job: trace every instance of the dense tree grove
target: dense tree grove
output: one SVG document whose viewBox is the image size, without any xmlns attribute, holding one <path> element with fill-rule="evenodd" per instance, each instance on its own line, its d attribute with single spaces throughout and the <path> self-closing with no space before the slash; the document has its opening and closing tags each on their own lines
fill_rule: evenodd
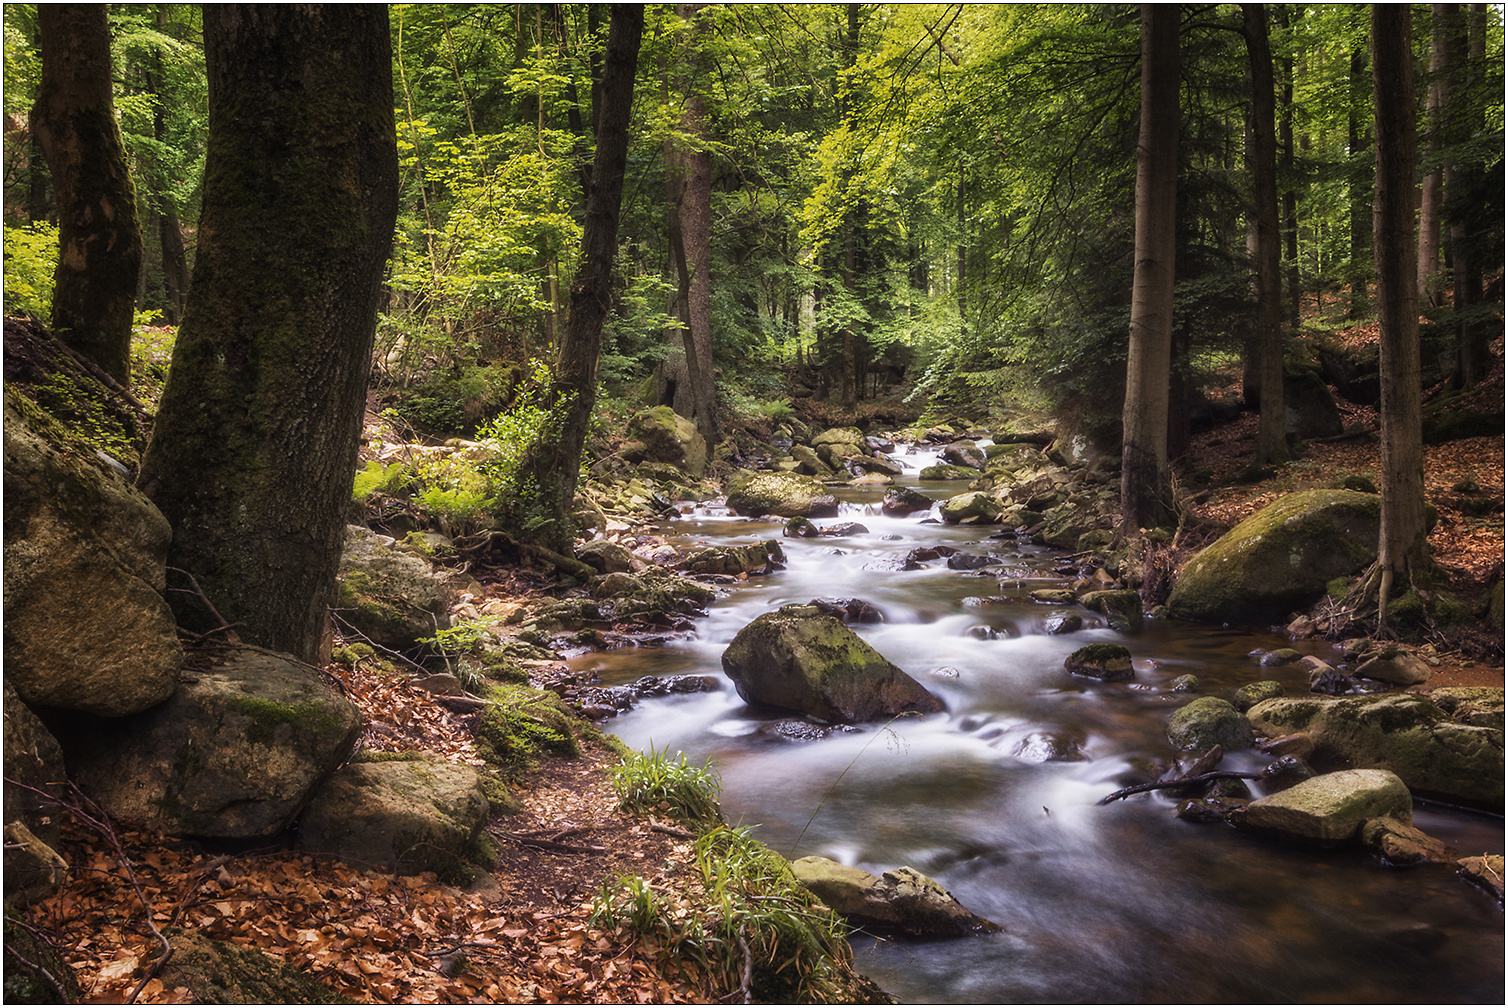
<svg viewBox="0 0 1508 1008">
<path fill-rule="evenodd" d="M 1305 326 L 1369 318 L 1375 310 L 1372 212 L 1376 149 L 1369 21 L 1365 8 L 1315 5 L 1184 5 L 1172 10 L 1179 72 L 1164 85 L 1173 136 L 1171 306 L 1165 359 L 1125 394 L 1136 323 L 1143 67 L 1140 14 L 1129 5 L 647 5 L 624 164 L 617 261 L 596 368 L 602 416 L 669 404 L 715 438 L 729 420 L 799 409 L 822 421 L 986 413 L 1005 397 L 1025 397 L 1112 452 L 1128 430 L 1121 410 L 1168 402 L 1139 421 L 1155 470 L 1183 452 L 1216 370 L 1244 367 L 1244 406 L 1265 416 L 1255 465 L 1280 462 L 1284 356 Z M 389 9 L 400 201 L 376 337 L 373 379 L 393 413 L 421 435 L 489 429 L 526 442 L 547 426 L 548 384 L 564 342 L 590 199 L 610 15 L 608 5 L 413 5 Z M 1502 11 L 1484 4 L 1408 8 L 1414 81 L 1410 114 L 1419 131 L 1417 287 L 1427 318 L 1419 339 L 1425 386 L 1473 381 L 1502 322 Z M 201 254 L 207 104 L 202 13 L 190 5 L 110 6 L 115 104 L 147 240 L 136 309 L 171 325 L 182 317 L 189 262 Z M 39 145 L 47 131 L 26 117 L 46 89 L 45 33 L 33 5 L 6 5 L 6 290 L 12 307 L 40 313 L 51 292 L 49 249 L 59 209 Z"/>
</svg>

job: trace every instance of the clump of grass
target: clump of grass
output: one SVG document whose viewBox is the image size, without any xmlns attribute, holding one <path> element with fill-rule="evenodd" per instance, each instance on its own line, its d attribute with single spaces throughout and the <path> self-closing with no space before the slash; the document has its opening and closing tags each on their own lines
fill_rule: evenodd
<svg viewBox="0 0 1508 1008">
<path fill-rule="evenodd" d="M 663 946 L 668 958 L 688 977 L 727 1000 L 741 994 L 741 1000 L 774 1003 L 850 1003 L 869 1000 L 873 994 L 853 972 L 847 925 L 798 883 L 785 860 L 754 839 L 747 829 L 719 825 L 697 838 L 694 854 L 705 892 L 691 899 L 657 891 L 641 878 L 624 876 L 604 883 L 595 904 L 593 924 L 629 928 Z"/>
<path fill-rule="evenodd" d="M 711 825 L 723 822 L 717 799 L 721 789 L 721 782 L 711 763 L 699 767 L 688 764 L 685 753 L 678 753 L 679 760 L 672 759 L 667 751 L 656 751 L 652 745 L 648 754 L 634 753 L 624 757 L 621 763 L 611 771 L 613 785 L 619 796 L 621 808 L 628 811 L 665 814 L 688 824 Z"/>
</svg>

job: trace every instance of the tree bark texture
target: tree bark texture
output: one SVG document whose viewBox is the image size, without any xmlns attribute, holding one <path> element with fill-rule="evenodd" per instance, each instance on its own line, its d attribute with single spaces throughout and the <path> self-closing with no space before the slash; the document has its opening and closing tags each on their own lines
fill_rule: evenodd
<svg viewBox="0 0 1508 1008">
<path fill-rule="evenodd" d="M 682 4 L 677 7 L 678 16 L 688 22 L 686 40 L 688 71 L 683 78 L 685 101 L 681 118 L 681 132 L 689 141 L 675 153 L 683 189 L 679 207 L 679 224 L 686 270 L 686 327 L 682 332 L 686 355 L 696 426 L 712 450 L 719 438 L 715 404 L 715 378 L 711 324 L 711 229 L 712 157 L 706 146 L 708 130 L 704 100 L 697 88 L 706 68 L 699 48 L 710 31 L 701 4 Z"/>
<path fill-rule="evenodd" d="M 1419 296 L 1423 305 L 1433 307 L 1443 304 L 1444 285 L 1441 267 L 1442 168 L 1438 165 L 1421 179 L 1418 224 L 1417 272 Z M 1427 101 L 1428 149 L 1436 156 L 1445 144 L 1444 118 L 1451 97 L 1447 69 L 1448 50 L 1446 24 L 1454 4 L 1432 4 L 1430 63 L 1429 67 L 1430 83 Z"/>
<path fill-rule="evenodd" d="M 1421 382 L 1414 203 L 1416 172 L 1416 114 L 1410 41 L 1410 8 L 1406 5 L 1376 4 L 1371 9 L 1375 119 L 1377 132 L 1374 231 L 1380 322 L 1382 511 L 1378 562 L 1381 575 L 1379 611 L 1384 611 L 1391 583 L 1408 583 L 1427 569 L 1427 521 L 1422 469 Z"/>
<path fill-rule="evenodd" d="M 530 528 L 518 530 L 532 541 L 565 555 L 573 553 L 573 525 L 571 514 L 586 433 L 594 409 L 603 324 L 610 308 L 612 272 L 615 259 L 638 55 L 644 20 L 643 6 L 622 4 L 613 5 L 605 54 L 591 187 L 588 193 L 580 259 L 569 294 L 569 316 L 561 342 L 550 408 L 558 417 L 557 425 L 529 447 L 519 470 L 534 494 Z"/>
<path fill-rule="evenodd" d="M 1159 524 L 1168 515 L 1171 494 L 1167 468 L 1167 424 L 1173 312 L 1177 174 L 1178 168 L 1179 9 L 1177 5 L 1143 4 L 1141 10 L 1142 65 L 1140 137 L 1138 142 L 1135 206 L 1135 258 L 1123 426 L 1122 527 L 1129 533 Z"/>
<path fill-rule="evenodd" d="M 208 5 L 204 12 L 210 119 L 203 207 L 193 285 L 140 483 L 175 528 L 169 564 L 187 570 L 243 639 L 309 660 L 317 656 L 332 601 L 363 415 L 380 286 L 396 218 L 398 180 L 387 8 L 375 5 Z M 174 594 L 180 624 L 205 627 L 204 608 L 189 594 Z"/>
<path fill-rule="evenodd" d="M 60 254 L 56 270 L 52 324 L 67 344 L 98 365 L 123 386 L 130 382 L 130 341 L 142 254 L 142 239 L 135 192 L 113 108 L 109 25 L 106 5 L 45 4 L 38 7 L 42 71 L 36 103 L 31 112 L 31 130 L 47 161 L 57 196 Z"/>
<path fill-rule="evenodd" d="M 1250 244 L 1255 268 L 1256 327 L 1255 338 L 1258 360 L 1260 406 L 1256 458 L 1257 466 L 1282 461 L 1287 457 L 1284 423 L 1283 355 L 1280 229 L 1276 171 L 1277 165 L 1273 65 L 1269 43 L 1265 7 L 1261 4 L 1242 4 L 1243 24 L 1251 70 L 1252 96 L 1252 131 L 1249 152 L 1254 205 L 1249 221 Z"/>
</svg>

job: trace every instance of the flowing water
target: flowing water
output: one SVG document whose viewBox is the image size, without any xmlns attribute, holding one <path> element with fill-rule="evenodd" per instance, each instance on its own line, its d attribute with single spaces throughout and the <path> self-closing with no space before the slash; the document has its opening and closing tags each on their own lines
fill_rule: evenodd
<svg viewBox="0 0 1508 1008">
<path fill-rule="evenodd" d="M 659 648 L 631 648 L 579 657 L 608 684 L 628 683 L 643 675 L 713 674 L 722 682 L 719 692 L 650 700 L 606 726 L 633 747 L 684 751 L 693 762 L 718 761 L 725 814 L 787 857 L 821 855 L 874 872 L 908 864 L 935 877 L 971 910 L 1004 926 L 998 934 L 943 941 L 854 939 L 859 967 L 902 1001 L 943 1003 L 1503 1003 L 1503 915 L 1493 899 L 1440 865 L 1390 870 L 1360 851 L 1312 852 L 1256 840 L 1227 827 L 1176 820 L 1173 800 L 1153 793 L 1098 807 L 1099 798 L 1138 778 L 1134 771 L 1174 756 L 1164 734 L 1168 716 L 1191 697 L 1167 686 L 1185 672 L 1199 676 L 1203 693 L 1225 697 L 1250 680 L 1279 679 L 1292 695 L 1308 691 L 1302 672 L 1259 667 L 1252 652 L 1290 645 L 1334 660 L 1328 644 L 1170 621 L 1152 621 L 1132 635 L 1109 630 L 1095 613 L 1077 633 L 1048 635 L 1043 622 L 1062 609 L 1031 603 L 1027 591 L 1064 585 L 1053 550 L 986 538 L 995 529 L 954 527 L 879 514 L 880 490 L 847 490 L 841 521 L 860 521 L 869 532 L 840 538 L 783 539 L 788 569 L 736 585 L 699 621 L 694 638 Z M 746 707 L 722 672 L 720 654 L 737 631 L 765 611 L 818 597 L 861 598 L 882 611 L 886 622 L 853 628 L 942 699 L 947 712 L 797 743 L 768 731 L 779 715 Z M 742 544 L 780 536 L 781 522 L 740 518 L 703 506 L 657 530 L 672 542 Z M 1419 804 L 1415 824 L 1467 855 L 1503 852 L 1503 819 Z M 1134 655 L 1136 679 L 1112 684 L 1073 678 L 1062 667 L 1068 653 L 1093 641 L 1121 641 Z M 941 544 L 995 556 L 1000 565 L 970 574 L 934 561 L 921 570 L 898 571 L 893 561 L 919 546 Z M 938 499 L 962 491 L 963 484 L 918 483 L 913 476 L 931 455 L 906 455 L 907 483 Z M 1268 760 L 1252 750 L 1228 756 L 1223 769 L 1257 770 Z"/>
</svg>

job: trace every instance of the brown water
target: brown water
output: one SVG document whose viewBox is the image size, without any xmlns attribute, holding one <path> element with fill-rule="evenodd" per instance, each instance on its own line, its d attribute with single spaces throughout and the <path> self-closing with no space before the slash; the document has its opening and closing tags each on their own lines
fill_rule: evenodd
<svg viewBox="0 0 1508 1008">
<path fill-rule="evenodd" d="M 713 673 L 724 685 L 715 693 L 652 700 L 606 726 L 634 747 L 685 751 L 691 760 L 719 763 L 726 816 L 790 858 L 816 853 L 875 872 L 907 864 L 938 878 L 967 908 L 1004 926 L 997 935 L 933 942 L 855 940 L 860 968 L 903 1001 L 929 1003 L 1503 1003 L 1503 914 L 1494 900 L 1440 865 L 1390 870 L 1362 852 L 1310 852 L 1255 840 L 1222 825 L 1197 825 L 1173 818 L 1173 801 L 1153 793 L 1098 807 L 1098 799 L 1137 778 L 1136 769 L 1174 756 L 1163 732 L 1171 712 L 1194 695 L 1170 692 L 1167 683 L 1186 672 L 1199 676 L 1204 694 L 1227 697 L 1245 682 L 1278 678 L 1292 694 L 1308 691 L 1301 672 L 1260 667 L 1252 652 L 1287 646 L 1336 660 L 1326 642 L 1292 642 L 1267 634 L 1163 620 L 1123 635 L 1087 612 L 1084 630 L 1054 637 L 1043 633 L 1043 621 L 1060 610 L 1025 601 L 1028 590 L 1062 584 L 1054 551 L 986 538 L 991 532 L 881 516 L 878 491 L 848 491 L 842 520 L 860 520 L 870 532 L 838 539 L 784 540 L 788 569 L 733 587 L 699 623 L 695 637 L 661 648 L 629 648 L 576 659 L 612 685 L 650 674 Z M 789 742 L 764 731 L 778 716 L 746 707 L 721 672 L 720 654 L 738 630 L 764 611 L 818 597 L 861 597 L 885 613 L 884 624 L 855 627 L 872 645 L 942 698 L 947 712 L 811 742 Z M 1418 804 L 1414 822 L 1467 855 L 1504 851 L 1502 819 Z M 779 537 L 781 523 L 743 519 L 706 506 L 658 530 L 673 541 L 732 544 Z M 1135 681 L 1104 684 L 1067 675 L 1062 660 L 1087 642 L 1124 643 L 1135 656 Z M 918 546 L 940 543 L 997 556 L 1001 565 L 979 574 L 950 570 L 940 560 L 919 571 L 895 571 L 889 562 Z M 1077 745 L 1083 760 L 1042 762 L 1047 737 Z M 1261 753 L 1227 756 L 1224 769 L 1259 770 Z M 905 480 L 939 500 L 963 486 Z M 910 473 L 932 459 L 906 456 Z"/>
</svg>

